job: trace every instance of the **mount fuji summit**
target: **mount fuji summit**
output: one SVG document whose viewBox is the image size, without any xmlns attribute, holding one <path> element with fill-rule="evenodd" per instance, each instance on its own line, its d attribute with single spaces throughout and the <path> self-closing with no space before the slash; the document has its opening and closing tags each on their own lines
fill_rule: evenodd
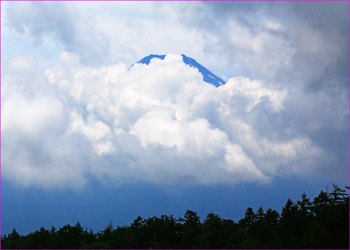
<svg viewBox="0 0 350 250">
<path fill-rule="evenodd" d="M 197 68 L 202 75 L 203 75 L 203 79 L 204 81 L 217 87 L 226 83 L 226 82 L 211 72 L 192 58 L 182 54 L 183 62 L 188 65 L 192 67 Z M 145 57 L 136 63 L 146 64 L 147 66 L 153 58 L 158 58 L 162 60 L 164 60 L 164 59 L 166 55 L 160 55 L 152 54 L 150 55 Z"/>
</svg>

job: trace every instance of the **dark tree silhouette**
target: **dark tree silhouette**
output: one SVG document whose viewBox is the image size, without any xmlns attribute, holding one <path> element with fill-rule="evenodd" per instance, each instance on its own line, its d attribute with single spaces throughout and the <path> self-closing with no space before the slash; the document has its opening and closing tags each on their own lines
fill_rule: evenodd
<svg viewBox="0 0 350 250">
<path fill-rule="evenodd" d="M 295 202 L 288 199 L 280 214 L 275 210 L 269 208 L 265 211 L 261 206 L 255 213 L 252 208 L 248 207 L 243 218 L 237 223 L 230 219 L 223 219 L 217 214 L 209 213 L 202 223 L 196 212 L 187 210 L 183 218 L 176 219 L 171 215 L 156 216 L 145 219 L 139 216 L 129 226 L 115 227 L 111 221 L 104 229 L 94 234 L 92 230 L 84 229 L 78 221 L 74 226 L 67 224 L 57 230 L 53 225 L 50 230 L 43 228 L 22 237 L 14 228 L 10 234 L 1 237 L 1 248 L 6 249 L 95 249 L 140 248 L 144 249 L 155 248 L 169 249 L 184 248 L 237 248 L 242 249 L 271 248 L 298 248 L 349 249 L 349 196 L 347 191 L 333 184 L 333 189 L 330 193 L 322 191 L 311 201 L 304 192 L 300 200 Z"/>
<path fill-rule="evenodd" d="M 200 222 L 200 218 L 195 211 L 187 210 L 184 216 L 184 220 L 182 238 L 182 243 L 181 248 L 199 248 L 199 246 L 201 239 L 200 235 L 202 234 L 202 226 Z"/>
</svg>

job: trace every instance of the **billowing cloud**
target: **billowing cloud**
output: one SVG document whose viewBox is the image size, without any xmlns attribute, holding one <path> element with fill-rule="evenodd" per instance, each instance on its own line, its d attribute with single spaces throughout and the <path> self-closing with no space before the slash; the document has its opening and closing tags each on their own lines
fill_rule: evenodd
<svg viewBox="0 0 350 250">
<path fill-rule="evenodd" d="M 2 2 L 3 61 L 12 58 L 2 65 L 1 93 L 2 111 L 2 176 L 24 185 L 35 185 L 43 187 L 66 186 L 80 188 L 94 178 L 115 183 L 138 181 L 161 183 L 232 183 L 247 181 L 267 183 L 276 176 L 295 175 L 330 176 L 348 180 L 349 152 L 349 116 L 348 2 L 163 2 L 108 2 L 103 3 L 33 2 Z M 189 55 L 228 82 L 218 88 L 203 82 L 201 75 L 169 52 Z M 168 54 L 164 61 L 154 59 L 150 65 L 129 66 L 150 53 Z M 60 62 L 52 62 L 57 56 L 60 51 Z M 46 57 L 51 57 L 50 64 L 46 65 Z M 32 55 L 11 57 L 20 53 Z M 36 66 L 36 58 L 41 66 Z"/>
<path fill-rule="evenodd" d="M 158 183 L 188 183 L 196 184 L 251 182 L 269 183 L 275 176 L 291 174 L 308 174 L 317 172 L 317 157 L 322 156 L 322 150 L 309 136 L 290 131 L 290 125 L 283 130 L 271 122 L 271 129 L 277 128 L 272 135 L 261 134 L 256 124 L 267 114 L 282 116 L 285 111 L 285 103 L 288 98 L 288 89 L 273 89 L 263 82 L 242 77 L 234 77 L 225 84 L 217 88 L 203 81 L 198 70 L 183 63 L 181 55 L 169 54 L 162 60 L 154 58 L 149 65 L 136 64 L 130 69 L 122 63 L 98 68 L 83 66 L 74 54 L 62 53 L 61 64 L 44 72 L 37 71 L 33 57 L 17 57 L 6 63 L 2 84 L 2 157 L 2 175 L 20 184 L 47 187 L 65 186 L 78 188 L 95 178 L 116 183 L 132 181 L 142 181 Z M 20 72 L 17 62 L 21 62 Z"/>
</svg>

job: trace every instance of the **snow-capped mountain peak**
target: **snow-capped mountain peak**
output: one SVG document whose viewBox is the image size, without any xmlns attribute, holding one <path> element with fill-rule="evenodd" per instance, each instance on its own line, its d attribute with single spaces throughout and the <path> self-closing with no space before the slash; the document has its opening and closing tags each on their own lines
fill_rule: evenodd
<svg viewBox="0 0 350 250">
<path fill-rule="evenodd" d="M 199 71 L 203 76 L 203 80 L 208 83 L 212 84 L 217 87 L 221 85 L 225 84 L 225 81 L 220 78 L 211 72 L 192 58 L 182 54 L 183 62 L 189 66 L 197 68 Z M 160 55 L 152 54 L 150 55 L 145 57 L 136 63 L 140 63 L 148 65 L 153 58 L 158 58 L 162 60 L 164 60 L 164 59 L 166 55 Z"/>
</svg>

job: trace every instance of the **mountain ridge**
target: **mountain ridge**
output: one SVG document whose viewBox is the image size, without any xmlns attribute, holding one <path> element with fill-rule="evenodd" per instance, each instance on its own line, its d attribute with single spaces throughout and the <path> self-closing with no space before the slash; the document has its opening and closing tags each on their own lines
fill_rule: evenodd
<svg viewBox="0 0 350 250">
<path fill-rule="evenodd" d="M 198 69 L 199 71 L 203 76 L 203 81 L 204 81 L 217 87 L 218 87 L 225 84 L 226 82 L 211 72 L 192 58 L 187 56 L 183 54 L 181 54 L 182 57 L 185 64 Z M 162 60 L 164 60 L 164 59 L 166 55 L 163 55 L 151 54 L 138 61 L 137 63 L 145 64 L 148 65 L 154 57 Z"/>
</svg>

